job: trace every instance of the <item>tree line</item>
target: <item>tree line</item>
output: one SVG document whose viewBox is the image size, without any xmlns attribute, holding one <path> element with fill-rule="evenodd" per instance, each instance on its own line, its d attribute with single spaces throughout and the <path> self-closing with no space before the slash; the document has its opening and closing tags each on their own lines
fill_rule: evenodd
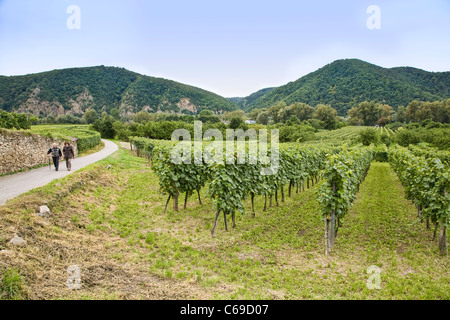
<svg viewBox="0 0 450 320">
<path fill-rule="evenodd" d="M 450 123 L 450 99 L 445 100 L 430 102 L 414 100 L 409 103 L 406 108 L 403 106 L 398 106 L 396 113 L 392 106 L 374 101 L 365 101 L 351 108 L 348 112 L 348 121 L 350 125 L 361 125 L 372 126 L 376 125 L 383 126 L 390 123 L 397 122 L 403 123 L 420 122 L 430 119 L 435 122 L 444 123 Z"/>
</svg>

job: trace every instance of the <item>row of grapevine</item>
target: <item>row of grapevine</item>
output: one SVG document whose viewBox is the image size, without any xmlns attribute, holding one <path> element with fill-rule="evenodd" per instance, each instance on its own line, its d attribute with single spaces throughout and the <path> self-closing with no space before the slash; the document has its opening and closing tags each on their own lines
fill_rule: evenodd
<svg viewBox="0 0 450 320">
<path fill-rule="evenodd" d="M 278 154 L 269 152 L 268 156 L 274 163 L 278 162 L 277 170 L 273 169 L 271 163 L 267 164 L 261 162 L 261 157 L 250 158 L 249 152 L 245 152 L 245 160 L 243 164 L 238 164 L 238 158 L 239 154 L 235 151 L 233 164 L 226 160 L 224 151 L 223 163 L 214 162 L 208 165 L 202 154 L 202 164 L 195 164 L 192 153 L 188 153 L 191 158 L 190 165 L 183 162 L 174 165 L 171 156 L 175 145 L 166 142 L 162 143 L 144 138 L 130 138 L 131 142 L 136 152 L 151 159 L 154 171 L 158 176 L 161 191 L 169 196 L 166 203 L 166 211 L 170 199 L 173 198 L 173 210 L 178 211 L 178 196 L 186 192 L 185 207 L 188 196 L 196 192 L 201 204 L 200 189 L 207 185 L 208 194 L 213 201 L 214 207 L 216 212 L 211 232 L 214 237 L 216 223 L 221 212 L 224 216 L 225 229 L 227 230 L 227 216 L 231 216 L 234 228 L 236 211 L 244 213 L 243 201 L 250 196 L 252 205 L 252 216 L 255 217 L 254 200 L 256 195 L 264 196 L 264 211 L 266 210 L 268 199 L 271 207 L 273 196 L 277 205 L 279 192 L 281 192 L 281 201 L 284 202 L 284 187 L 289 184 L 288 195 L 291 196 L 292 188 L 297 188 L 297 192 L 306 186 L 316 183 L 326 157 L 326 153 L 323 147 L 309 147 L 294 145 L 283 145 L 280 149 Z M 262 169 L 273 170 L 273 174 L 261 175 Z M 205 151 L 206 146 L 202 145 L 202 150 Z M 339 151 L 338 147 L 333 151 Z"/>
<path fill-rule="evenodd" d="M 133 136 L 128 138 L 130 142 L 131 148 L 131 150 L 134 150 L 139 157 L 144 157 L 148 159 L 149 161 L 152 159 L 153 155 L 153 149 L 157 146 L 172 146 L 175 144 L 171 141 L 163 140 L 155 140 L 141 137 L 137 137 Z"/>
<path fill-rule="evenodd" d="M 268 169 L 269 165 L 261 163 L 259 159 L 254 164 L 250 164 L 250 157 L 246 159 L 245 164 L 214 164 L 212 168 L 211 179 L 208 183 L 209 194 L 213 200 L 216 209 L 216 213 L 212 230 L 213 236 L 220 211 L 224 214 L 225 229 L 227 226 L 227 215 L 231 215 L 233 222 L 233 226 L 235 226 L 235 211 L 244 212 L 243 201 L 250 195 L 252 207 L 252 216 L 255 217 L 254 203 L 254 199 L 256 195 L 264 196 L 264 211 L 266 210 L 268 197 L 271 205 L 273 195 L 278 206 L 278 193 L 281 192 L 281 202 L 284 202 L 285 195 L 284 190 L 286 185 L 289 184 L 288 195 L 291 196 L 292 188 L 297 188 L 297 192 L 303 188 L 305 184 L 313 184 L 318 181 L 318 176 L 326 156 L 325 149 L 318 148 L 291 146 L 281 147 L 277 160 L 279 164 L 278 169 L 271 174 L 264 175 L 260 174 L 262 169 Z"/>
<path fill-rule="evenodd" d="M 325 253 L 329 254 L 334 244 L 334 240 L 341 224 L 341 220 L 347 213 L 355 197 L 361 183 L 367 174 L 371 162 L 374 154 L 372 148 L 361 148 L 363 149 L 344 150 L 336 154 L 329 155 L 324 165 L 324 169 L 321 174 L 324 180 L 317 192 L 317 198 L 320 204 L 321 212 L 325 219 Z"/>
<path fill-rule="evenodd" d="M 418 156 L 422 156 L 428 159 L 437 158 L 439 158 L 447 167 L 450 163 L 450 152 L 431 147 L 424 144 L 421 144 L 417 145 L 411 145 L 407 148 L 415 155 Z"/>
<path fill-rule="evenodd" d="M 450 172 L 449 167 L 438 158 L 429 156 L 427 157 L 415 156 L 412 151 L 402 148 L 392 149 L 389 155 L 390 163 L 403 185 L 408 199 L 414 202 L 418 209 L 418 216 L 422 219 L 431 220 L 435 225 L 435 237 L 438 226 L 440 224 L 439 244 L 439 248 L 442 254 L 446 254 L 448 250 L 447 247 L 446 235 L 450 217 L 450 197 L 449 193 L 450 185 Z"/>
</svg>

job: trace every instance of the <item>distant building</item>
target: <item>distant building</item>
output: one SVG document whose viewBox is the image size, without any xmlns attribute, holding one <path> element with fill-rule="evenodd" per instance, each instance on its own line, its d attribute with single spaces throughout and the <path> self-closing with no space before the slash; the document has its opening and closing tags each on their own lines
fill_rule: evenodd
<svg viewBox="0 0 450 320">
<path fill-rule="evenodd" d="M 248 124 L 256 124 L 256 121 L 252 120 L 245 120 L 245 123 Z"/>
</svg>

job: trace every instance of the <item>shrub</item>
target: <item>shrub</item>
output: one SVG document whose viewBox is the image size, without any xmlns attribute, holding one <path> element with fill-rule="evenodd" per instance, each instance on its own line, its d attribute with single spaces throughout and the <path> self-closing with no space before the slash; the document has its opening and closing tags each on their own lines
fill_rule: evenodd
<svg viewBox="0 0 450 320">
<path fill-rule="evenodd" d="M 358 142 L 360 142 L 364 145 L 367 146 L 373 143 L 374 144 L 379 144 L 380 140 L 380 138 L 378 134 L 376 129 L 372 128 L 368 128 L 363 130 L 358 133 Z"/>
<path fill-rule="evenodd" d="M 408 130 L 404 129 L 406 130 L 400 130 L 395 136 L 395 142 L 400 145 L 406 147 L 410 144 L 416 144 L 420 142 L 421 142 L 420 136 L 418 132 L 414 130 Z"/>
<path fill-rule="evenodd" d="M 37 118 L 33 116 L 25 114 L 11 113 L 5 112 L 7 111 L 0 110 L 0 128 L 12 129 L 14 128 L 19 130 L 22 129 L 30 129 L 31 125 L 32 122 L 37 121 Z"/>
</svg>

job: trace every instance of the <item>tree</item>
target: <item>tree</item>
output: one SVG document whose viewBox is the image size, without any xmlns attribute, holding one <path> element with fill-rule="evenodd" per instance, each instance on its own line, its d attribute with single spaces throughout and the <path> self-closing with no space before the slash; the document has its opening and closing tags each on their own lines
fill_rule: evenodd
<svg viewBox="0 0 450 320">
<path fill-rule="evenodd" d="M 114 119 L 119 120 L 120 120 L 121 116 L 120 118 L 120 112 L 118 108 L 113 108 L 110 110 L 110 114 Z"/>
<path fill-rule="evenodd" d="M 298 102 L 293 104 L 288 107 L 288 112 L 291 116 L 294 115 L 301 121 L 308 120 L 312 118 L 314 113 L 314 108 L 309 105 L 305 103 L 302 103 Z"/>
<path fill-rule="evenodd" d="M 240 127 L 244 122 L 242 119 L 243 118 L 235 117 L 231 119 L 229 126 L 229 128 L 234 129 L 236 129 Z"/>
<path fill-rule="evenodd" d="M 413 101 L 409 103 L 406 109 L 406 113 L 405 114 L 407 123 L 408 122 L 416 122 L 417 120 L 417 114 L 420 104 L 420 102 L 416 100 L 413 100 Z"/>
<path fill-rule="evenodd" d="M 138 123 L 142 123 L 150 121 L 152 121 L 153 117 L 153 115 L 148 112 L 144 111 L 139 111 L 139 112 L 133 115 L 132 117 L 133 121 L 134 121 Z"/>
<path fill-rule="evenodd" d="M 450 123 L 450 98 L 443 103 L 444 104 L 443 106 L 444 110 L 443 115 L 443 122 L 446 123 Z"/>
<path fill-rule="evenodd" d="M 264 108 L 262 109 L 254 109 L 249 112 L 248 117 L 251 119 L 255 119 L 255 121 L 258 117 L 260 113 L 265 112 L 268 110 Z"/>
<path fill-rule="evenodd" d="M 282 121 L 282 119 L 280 119 L 279 114 L 280 110 L 284 109 L 287 106 L 285 102 L 281 101 L 283 102 L 279 102 L 273 106 L 269 108 L 268 113 L 271 119 L 274 123 L 278 123 Z"/>
<path fill-rule="evenodd" d="M 334 129 L 336 125 L 337 119 L 337 111 L 331 107 L 332 106 L 322 104 L 318 104 L 316 107 L 314 114 L 314 118 L 324 122 L 325 124 L 325 128 L 328 129 Z"/>
<path fill-rule="evenodd" d="M 394 111 L 392 107 L 390 105 L 386 104 L 380 104 L 379 106 L 381 115 L 380 119 L 385 118 L 384 123 L 390 123 L 394 121 Z"/>
<path fill-rule="evenodd" d="M 198 119 L 204 123 L 209 122 L 216 123 L 220 122 L 220 120 L 218 116 L 214 115 L 212 111 L 208 110 L 203 110 L 199 113 L 198 118 Z"/>
<path fill-rule="evenodd" d="M 56 123 L 61 124 L 84 124 L 86 123 L 85 119 L 77 117 L 71 114 L 67 114 L 65 115 L 61 115 L 56 118 Z"/>
<path fill-rule="evenodd" d="M 358 105 L 358 109 L 360 116 L 363 121 L 364 125 L 368 126 L 372 126 L 376 124 L 381 115 L 381 109 L 380 109 L 378 104 L 377 104 L 373 101 L 367 102 L 369 101 L 364 101 Z"/>
<path fill-rule="evenodd" d="M 423 121 L 427 119 L 429 119 L 433 120 L 436 118 L 433 116 L 433 112 L 435 108 L 435 104 L 430 102 L 422 102 L 419 107 L 416 113 L 417 122 L 418 121 Z"/>
<path fill-rule="evenodd" d="M 122 141 L 128 141 L 130 136 L 132 136 L 131 130 L 129 129 L 128 125 L 120 121 L 115 121 L 113 124 L 113 128 L 117 136 L 117 138 L 121 140 Z"/>
<path fill-rule="evenodd" d="M 316 130 L 323 129 L 325 128 L 325 124 L 324 122 L 317 119 L 310 119 L 306 121 L 311 126 Z"/>
<path fill-rule="evenodd" d="M 361 117 L 358 107 L 355 107 L 355 106 L 350 109 L 349 109 L 348 113 L 349 121 L 350 125 L 354 125 L 360 126 L 363 124 L 363 120 Z"/>
<path fill-rule="evenodd" d="M 245 119 L 245 112 L 242 110 L 236 110 L 234 111 L 226 112 L 222 115 L 222 119 L 224 120 L 231 121 L 232 118 L 237 117 L 242 118 L 240 119 Z"/>
<path fill-rule="evenodd" d="M 396 117 L 396 121 L 399 122 L 404 123 L 406 122 L 406 118 L 405 107 L 403 106 L 399 106 L 397 112 Z"/>
<path fill-rule="evenodd" d="M 256 119 L 256 122 L 260 124 L 267 125 L 270 119 L 268 112 L 264 111 L 259 113 Z"/>
<path fill-rule="evenodd" d="M 115 135 L 115 132 L 113 124 L 114 124 L 115 120 L 111 115 L 104 114 L 101 118 L 95 121 L 93 125 L 94 130 L 100 132 L 102 138 L 113 139 L 114 139 Z"/>
<path fill-rule="evenodd" d="M 388 119 L 384 117 L 382 117 L 377 121 L 377 125 L 383 127 L 388 123 Z"/>
<path fill-rule="evenodd" d="M 86 111 L 83 117 L 85 120 L 87 124 L 91 124 L 95 122 L 98 118 L 98 115 L 96 111 L 91 109 L 91 110 Z"/>
<path fill-rule="evenodd" d="M 296 115 L 292 115 L 286 123 L 286 125 L 290 126 L 291 125 L 300 124 L 300 121 Z"/>
</svg>

